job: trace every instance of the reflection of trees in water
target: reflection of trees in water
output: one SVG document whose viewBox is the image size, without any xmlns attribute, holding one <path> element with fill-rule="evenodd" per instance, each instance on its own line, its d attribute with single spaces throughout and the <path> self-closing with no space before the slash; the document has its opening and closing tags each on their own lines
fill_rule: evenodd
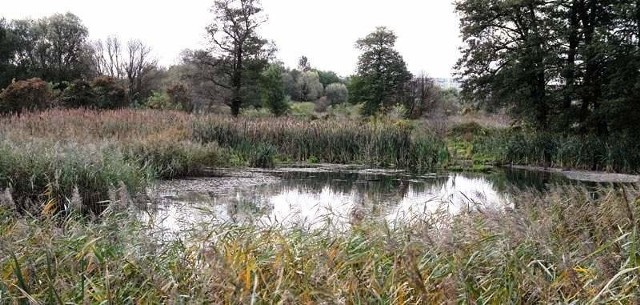
<svg viewBox="0 0 640 305">
<path fill-rule="evenodd" d="M 493 182 L 497 189 L 502 192 L 514 193 L 514 192 L 530 190 L 542 192 L 543 191 L 548 191 L 551 186 L 562 185 L 572 185 L 577 184 L 577 181 L 573 181 L 560 174 L 550 172 L 526 170 L 520 169 L 505 168 L 494 172 L 486 177 Z"/>
<path fill-rule="evenodd" d="M 406 196 L 410 186 L 416 192 L 423 192 L 435 185 L 441 185 L 447 182 L 447 177 L 429 179 L 418 181 L 405 177 L 390 175 L 363 173 L 346 173 L 324 172 L 311 173 L 299 172 L 290 172 L 281 174 L 283 181 L 281 185 L 290 189 L 296 189 L 310 193 L 320 193 L 326 188 L 335 193 L 342 194 L 366 194 L 370 200 L 379 201 L 387 201 L 391 198 L 402 198 Z"/>
</svg>

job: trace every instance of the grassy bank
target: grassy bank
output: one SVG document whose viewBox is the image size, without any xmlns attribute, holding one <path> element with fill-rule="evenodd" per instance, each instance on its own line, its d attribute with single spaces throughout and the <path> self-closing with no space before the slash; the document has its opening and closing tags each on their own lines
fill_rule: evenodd
<svg viewBox="0 0 640 305">
<path fill-rule="evenodd" d="M 234 118 L 212 115 L 197 116 L 179 112 L 122 110 L 101 112 L 84 110 L 53 110 L 45 112 L 0 118 L 0 190 L 8 189 L 21 211 L 38 214 L 44 201 L 51 211 L 67 210 L 75 188 L 83 203 L 83 211 L 102 211 L 109 199 L 108 193 L 123 188 L 134 194 L 154 180 L 199 175 L 208 167 L 231 166 L 273 167 L 277 162 L 302 162 L 355 163 L 378 167 L 403 168 L 419 171 L 433 171 L 446 161 L 448 153 L 443 141 L 427 132 L 416 132 L 407 124 L 377 121 L 331 120 L 300 120 L 284 118 Z"/>
<path fill-rule="evenodd" d="M 189 239 L 164 242 L 146 237 L 153 228 L 115 210 L 96 223 L 86 223 L 72 217 L 64 221 L 18 217 L 5 207 L 0 207 L 0 303 L 62 304 L 66 303 L 215 303 L 332 303 L 425 304 L 456 303 L 523 304 L 546 303 L 617 303 L 630 304 L 640 302 L 640 240 L 638 236 L 640 208 L 638 189 L 601 189 L 596 194 L 580 188 L 564 188 L 544 194 L 522 193 L 514 198 L 516 210 L 475 212 L 451 217 L 440 215 L 451 225 L 434 227 L 433 218 L 418 219 L 402 224 L 373 222 L 357 223 L 345 234 L 337 235 L 321 230 L 276 229 L 229 225 L 212 227 L 195 224 Z"/>
<path fill-rule="evenodd" d="M 492 163 L 506 165 L 511 164 L 518 165 L 539 166 L 583 170 L 615 172 L 637 174 L 640 169 L 640 141 L 631 135 L 612 135 L 606 138 L 590 135 L 567 135 L 507 128 L 483 128 L 476 124 L 462 124 L 451 128 L 447 141 L 452 160 L 470 160 L 475 165 L 488 164 Z"/>
</svg>

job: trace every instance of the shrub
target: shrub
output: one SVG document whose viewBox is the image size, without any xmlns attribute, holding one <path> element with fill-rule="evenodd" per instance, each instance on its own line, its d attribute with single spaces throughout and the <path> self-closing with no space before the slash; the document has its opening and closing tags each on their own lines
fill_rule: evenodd
<svg viewBox="0 0 640 305">
<path fill-rule="evenodd" d="M 336 105 L 341 104 L 347 102 L 349 95 L 348 89 L 345 84 L 339 83 L 333 83 L 328 86 L 325 90 L 325 94 L 328 99 L 332 105 Z"/>
<path fill-rule="evenodd" d="M 125 89 L 120 85 L 117 82 L 113 77 L 101 76 L 93 79 L 92 86 L 96 96 L 96 107 L 102 109 L 117 109 L 126 107 L 128 103 Z"/>
<path fill-rule="evenodd" d="M 62 105 L 67 108 L 91 108 L 95 106 L 96 98 L 96 94 L 93 89 L 90 83 L 86 81 L 82 80 L 76 80 L 69 86 L 63 91 L 61 99 Z"/>
<path fill-rule="evenodd" d="M 180 105 L 172 103 L 170 96 L 166 93 L 154 91 L 150 97 L 147 100 L 144 106 L 149 109 L 162 110 L 180 110 Z"/>
<path fill-rule="evenodd" d="M 276 116 L 281 116 L 289 111 L 289 104 L 285 97 L 285 93 L 282 78 L 282 70 L 276 66 L 271 66 L 268 70 L 263 73 L 261 81 L 262 89 L 262 97 L 264 105 Z"/>
<path fill-rule="evenodd" d="M 41 110 L 49 107 L 51 98 L 51 90 L 48 83 L 38 78 L 33 78 L 31 79 L 14 82 L 0 93 L 0 114 L 15 113 L 20 113 L 24 110 L 30 111 L 35 110 Z"/>
<path fill-rule="evenodd" d="M 192 112 L 194 107 L 193 106 L 192 100 L 188 89 L 185 85 L 181 84 L 176 84 L 166 89 L 166 92 L 168 96 L 171 103 L 180 107 L 180 109 L 188 112 Z"/>
<path fill-rule="evenodd" d="M 331 105 L 331 101 L 326 97 L 322 97 L 315 102 L 314 110 L 319 113 L 321 113 L 326 112 L 328 108 Z"/>
</svg>

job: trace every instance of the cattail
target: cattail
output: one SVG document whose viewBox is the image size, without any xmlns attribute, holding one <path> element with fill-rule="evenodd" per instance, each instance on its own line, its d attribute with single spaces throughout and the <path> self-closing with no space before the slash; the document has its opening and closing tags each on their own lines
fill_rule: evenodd
<svg viewBox="0 0 640 305">
<path fill-rule="evenodd" d="M 83 204 L 82 199 L 77 186 L 75 186 L 73 190 L 71 199 L 69 203 L 69 209 L 70 213 L 74 214 L 81 213 Z"/>
<path fill-rule="evenodd" d="M 3 194 L 0 194 L 0 206 L 2 206 L 10 210 L 11 211 L 16 211 L 16 207 L 17 207 L 13 199 L 11 194 L 11 190 L 8 188 L 6 188 Z"/>
</svg>

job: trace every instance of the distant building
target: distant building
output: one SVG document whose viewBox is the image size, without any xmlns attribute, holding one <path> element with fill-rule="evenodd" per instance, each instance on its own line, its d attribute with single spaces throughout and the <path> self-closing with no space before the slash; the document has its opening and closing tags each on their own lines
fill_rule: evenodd
<svg viewBox="0 0 640 305">
<path fill-rule="evenodd" d="M 452 78 L 434 78 L 434 83 L 438 86 L 444 89 L 456 89 L 460 90 L 461 88 L 461 84 L 454 79 Z"/>
</svg>

